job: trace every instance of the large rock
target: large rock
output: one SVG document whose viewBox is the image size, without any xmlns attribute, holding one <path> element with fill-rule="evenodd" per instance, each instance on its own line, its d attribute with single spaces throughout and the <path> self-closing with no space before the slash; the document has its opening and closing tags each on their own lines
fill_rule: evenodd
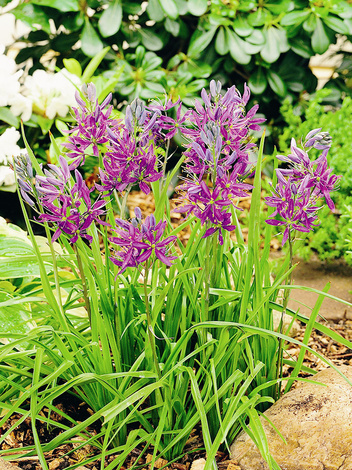
<svg viewBox="0 0 352 470">
<path fill-rule="evenodd" d="M 21 470 L 20 468 L 6 461 L 1 458 L 0 459 L 0 470 Z"/>
<path fill-rule="evenodd" d="M 286 394 L 271 407 L 265 414 L 285 437 L 287 444 L 283 442 L 272 427 L 262 418 L 262 422 L 268 439 L 270 452 L 282 470 L 352 470 L 352 387 L 334 369 L 326 369 L 315 375 L 313 380 L 326 384 L 326 386 L 307 383 L 301 383 L 299 387 Z M 241 470 L 265 470 L 269 468 L 248 435 L 243 433 L 234 442 L 231 447 L 231 458 L 237 460 Z M 352 366 L 343 366 L 339 368 L 348 378 L 352 383 Z"/>
</svg>

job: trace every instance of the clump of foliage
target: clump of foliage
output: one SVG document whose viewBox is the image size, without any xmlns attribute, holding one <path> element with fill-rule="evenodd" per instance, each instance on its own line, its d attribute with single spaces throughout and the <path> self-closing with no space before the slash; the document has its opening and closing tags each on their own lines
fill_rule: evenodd
<svg viewBox="0 0 352 470">
<path fill-rule="evenodd" d="M 29 58 L 33 60 L 32 71 L 43 66 L 40 60 L 49 51 L 55 51 L 56 65 L 62 68 L 65 59 L 77 59 L 77 63 L 71 65 L 79 73 L 79 65 L 100 52 L 109 45 L 112 49 L 105 59 L 101 71 L 108 75 L 119 65 L 124 64 L 124 71 L 116 90 L 121 96 L 153 98 L 167 92 L 187 99 L 206 84 L 199 82 L 197 89 L 194 82 L 215 78 L 220 79 L 226 86 L 248 82 L 254 96 L 261 104 L 261 110 L 270 118 L 278 116 L 279 103 L 288 95 L 295 103 L 303 91 L 314 92 L 316 85 L 316 79 L 308 67 L 309 60 L 315 53 L 322 54 L 336 41 L 336 34 L 352 36 L 352 6 L 344 0 L 316 2 L 312 0 L 229 1 L 217 0 L 151 0 L 144 2 L 135 2 L 84 0 L 37 0 L 21 3 L 11 10 L 15 16 L 30 26 L 33 30 L 23 39 L 28 45 L 20 51 L 16 60 L 21 63 Z"/>
<path fill-rule="evenodd" d="M 348 214 L 347 206 L 352 206 L 352 156 L 351 152 L 352 140 L 352 134 L 345 128 L 352 115 L 352 97 L 346 97 L 340 108 L 327 110 L 327 105 L 321 104 L 328 99 L 331 92 L 329 89 L 321 89 L 307 103 L 302 117 L 296 114 L 293 104 L 286 101 L 282 107 L 281 112 L 286 122 L 287 126 L 279 137 L 279 150 L 281 154 L 288 151 L 292 136 L 299 141 L 312 129 L 321 127 L 330 134 L 333 144 L 327 157 L 329 164 L 337 174 L 342 174 L 343 178 L 340 183 L 340 189 L 332 195 L 336 208 L 335 213 L 331 213 L 327 208 L 321 208 L 321 223 L 305 240 L 305 246 L 300 249 L 300 255 L 308 259 L 314 251 L 321 260 L 331 260 L 337 258 L 344 257 L 347 262 L 351 264 L 352 260 L 351 254 L 347 252 L 346 240 L 349 236 L 351 223 Z"/>
<path fill-rule="evenodd" d="M 326 147 L 317 160 L 311 161 L 307 152 L 297 147 L 287 159 L 292 163 L 289 173 L 277 172 L 278 183 L 273 185 L 264 248 L 260 253 L 260 213 L 263 137 L 255 168 L 248 157 L 256 148 L 249 138 L 249 129 L 258 129 L 262 119 L 256 116 L 257 106 L 246 111 L 250 93 L 246 86 L 243 95 L 234 86 L 222 93 L 220 82 L 211 81 L 209 94 L 204 88 L 194 107 L 183 115 L 181 102 L 156 102 L 146 106 L 137 98 L 127 108 L 124 122 L 113 115 L 110 95 L 101 102 L 92 83 L 76 96 L 75 123 L 62 150 L 53 139 L 60 164 L 41 168 L 28 144 L 28 154 L 15 158 L 14 167 L 29 237 L 10 229 L 9 237 L 0 236 L 0 279 L 17 281 L 1 283 L 0 308 L 15 315 L 17 305 L 19 321 L 2 325 L 0 351 L 1 426 L 15 411 L 22 416 L 0 439 L 4 439 L 24 420 L 31 417 L 34 445 L 25 456 L 37 455 L 44 470 L 49 470 L 44 453 L 79 436 L 79 447 L 88 443 L 97 447 L 103 470 L 106 456 L 116 456 L 107 469 L 121 468 L 128 454 L 139 445 L 153 446 L 152 468 L 159 455 L 171 460 L 180 456 L 193 428 L 200 423 L 207 456 L 206 470 L 217 469 L 215 457 L 220 447 L 227 448 L 242 428 L 251 435 L 271 469 L 279 470 L 269 451 L 267 440 L 259 418 L 262 411 L 280 395 L 283 363 L 290 364 L 294 370 L 285 388 L 287 392 L 300 372 L 311 329 L 329 330 L 315 322 L 325 291 L 320 294 L 310 320 L 287 308 L 292 274 L 293 243 L 297 232 L 308 232 L 317 220 L 316 200 L 324 197 L 331 208 L 329 195 L 338 178 L 326 169 Z M 272 225 L 284 226 L 291 251 L 273 281 L 268 264 Z M 68 418 L 55 404 L 65 392 L 85 402 L 93 412 L 83 421 L 52 421 L 52 412 Z M 282 334 L 273 329 L 273 310 L 296 317 L 308 324 L 303 344 Z M 136 184 L 145 193 L 153 192 L 156 204 L 155 213 L 145 218 L 137 206 L 130 220 L 125 211 L 130 189 Z M 167 192 L 178 166 L 185 166 L 178 211 L 187 216 L 180 226 L 172 227 Z M 169 139 L 181 131 L 189 139 L 184 155 L 170 174 L 165 174 Z M 237 199 L 252 190 L 247 245 L 237 221 Z M 98 197 L 94 199 L 81 171 L 86 160 L 94 160 L 99 168 Z M 29 206 L 46 232 L 45 251 L 34 235 L 24 203 Z M 61 430 L 51 442 L 41 442 L 36 427 L 36 419 Z M 287 339 L 303 347 L 296 363 L 282 355 Z M 176 237 L 186 225 L 192 230 L 186 247 Z M 310 147 L 321 141 L 321 134 L 315 131 L 308 136 Z M 120 217 L 116 217 L 112 209 L 112 197 L 120 204 Z M 287 279 L 284 301 L 277 297 Z M 255 170 L 253 186 L 244 181 Z M 90 433 L 92 423 L 97 423 L 98 433 Z M 175 120 L 168 112 L 176 107 Z M 88 456 L 85 464 L 98 458 Z"/>
</svg>

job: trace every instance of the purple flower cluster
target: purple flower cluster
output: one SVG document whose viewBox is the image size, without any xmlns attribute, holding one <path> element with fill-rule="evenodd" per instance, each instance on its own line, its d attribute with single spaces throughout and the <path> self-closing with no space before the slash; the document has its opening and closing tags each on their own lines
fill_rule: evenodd
<svg viewBox="0 0 352 470">
<path fill-rule="evenodd" d="M 317 226 L 319 202 L 324 197 L 329 208 L 334 211 L 335 207 L 329 192 L 336 190 L 340 176 L 332 175 L 332 169 L 328 169 L 327 154 L 331 144 L 331 136 L 320 129 L 316 129 L 308 133 L 303 146 L 308 149 L 313 147 L 322 151 L 321 155 L 315 160 L 310 159 L 307 151 L 298 147 L 294 138 L 291 142 L 291 153 L 287 156 L 278 155 L 278 159 L 290 164 L 289 169 L 277 169 L 278 184 L 272 190 L 272 195 L 265 198 L 267 204 L 275 209 L 270 218 L 265 221 L 271 225 L 285 227 L 282 244 L 284 245 L 292 231 L 309 232 Z"/>
<path fill-rule="evenodd" d="M 164 106 L 158 104 L 147 108 L 140 99 L 135 99 L 126 109 L 125 123 L 117 128 L 113 129 L 108 129 L 107 133 L 109 141 L 103 160 L 103 167 L 100 171 L 100 184 L 96 185 L 97 189 L 104 193 L 109 194 L 114 190 L 121 192 L 136 185 L 147 195 L 150 191 L 149 184 L 162 178 L 161 163 L 159 159 L 159 150 L 165 141 L 174 135 L 170 128 L 176 125 L 174 120 L 164 113 L 176 105 L 169 102 Z"/>
<path fill-rule="evenodd" d="M 40 214 L 38 220 L 52 223 L 56 229 L 52 239 L 53 243 L 63 233 L 69 237 L 70 243 L 74 244 L 79 237 L 91 242 L 92 238 L 87 232 L 94 220 L 104 225 L 109 225 L 99 218 L 105 214 L 104 208 L 106 201 L 97 199 L 93 204 L 90 197 L 91 189 L 89 189 L 78 170 L 74 170 L 75 178 L 74 183 L 67 160 L 63 156 L 59 157 L 60 166 L 49 164 L 50 170 L 44 170 L 44 176 L 37 175 L 33 179 L 33 170 L 28 156 L 25 163 L 23 156 L 15 161 L 15 165 L 18 180 L 24 200 L 37 209 Z"/>
<path fill-rule="evenodd" d="M 243 181 L 252 171 L 248 156 L 254 145 L 249 138 L 249 130 L 260 130 L 260 125 L 265 119 L 255 117 L 258 107 L 254 106 L 246 113 L 245 108 L 250 96 L 249 88 L 245 85 L 243 97 L 234 85 L 225 94 L 221 94 L 221 83 L 211 80 L 209 95 L 204 88 L 201 93 L 204 106 L 196 99 L 195 108 L 187 113 L 187 118 L 191 125 L 180 130 L 189 141 L 187 152 L 186 168 L 187 176 L 183 185 L 179 188 L 183 195 L 183 206 L 175 210 L 186 214 L 191 212 L 204 223 L 208 226 L 204 237 L 208 237 L 218 231 L 219 241 L 223 245 L 223 237 L 222 230 L 231 231 L 236 227 L 231 224 L 231 214 L 230 207 L 238 197 L 245 197 L 252 186 Z"/>
<path fill-rule="evenodd" d="M 166 222 L 162 222 L 156 223 L 154 215 L 147 216 L 143 223 L 140 209 L 138 207 L 134 209 L 136 217 L 130 222 L 117 218 L 116 222 L 119 228 L 114 230 L 119 236 L 109 238 L 112 243 L 119 246 L 120 250 L 115 252 L 111 259 L 113 263 L 121 268 L 119 274 L 123 273 L 127 267 L 137 267 L 151 258 L 152 262 L 156 258 L 166 265 L 171 267 L 172 261 L 177 258 L 168 253 L 168 246 L 178 237 L 174 236 L 170 236 L 163 239 L 166 226 Z"/>
<path fill-rule="evenodd" d="M 108 131 L 112 129 L 119 129 L 121 120 L 116 120 L 111 118 L 112 106 L 109 106 L 112 98 L 111 92 L 99 106 L 96 96 L 96 90 L 94 85 L 91 83 L 81 89 L 86 99 L 82 99 L 77 91 L 75 97 L 80 108 L 73 108 L 76 121 L 76 125 L 67 131 L 70 135 L 64 146 L 69 150 L 67 155 L 75 160 L 70 165 L 71 170 L 76 168 L 81 165 L 84 164 L 87 152 L 95 157 L 99 157 L 99 146 L 108 143 Z"/>
</svg>

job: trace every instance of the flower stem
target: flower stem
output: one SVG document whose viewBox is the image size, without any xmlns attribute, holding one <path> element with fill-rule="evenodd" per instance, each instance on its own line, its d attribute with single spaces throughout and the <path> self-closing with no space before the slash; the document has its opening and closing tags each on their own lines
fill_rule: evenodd
<svg viewBox="0 0 352 470">
<path fill-rule="evenodd" d="M 125 220 L 125 215 L 127 203 L 127 199 L 132 187 L 130 184 L 126 189 L 122 200 L 121 211 L 121 219 Z"/>
<path fill-rule="evenodd" d="M 148 282 L 149 264 L 146 260 L 145 268 L 144 285 L 145 305 L 146 309 L 147 325 L 148 337 L 152 352 L 153 359 L 155 371 L 157 374 L 159 379 L 161 379 L 161 372 L 156 352 L 155 337 L 154 335 L 152 321 L 150 312 L 150 308 L 148 298 Z"/>
<path fill-rule="evenodd" d="M 205 322 L 208 321 L 209 313 L 210 291 L 211 278 L 210 255 L 211 250 L 212 236 L 208 236 L 206 240 L 205 266 L 204 283 L 204 299 L 205 297 L 204 309 L 201 313 L 201 322 Z M 206 342 L 206 330 L 202 328 L 203 336 L 203 341 Z"/>
<path fill-rule="evenodd" d="M 86 307 L 88 315 L 89 322 L 91 325 L 91 309 L 87 286 L 81 257 L 79 253 L 78 248 L 74 245 L 74 250 L 76 254 L 77 261 L 79 272 L 82 282 L 83 291 L 85 302 Z"/>
<path fill-rule="evenodd" d="M 283 367 L 283 347 L 285 341 L 281 338 L 279 338 L 279 342 L 277 363 L 276 378 L 277 380 L 282 377 Z M 282 308 L 282 312 L 280 322 L 280 329 L 279 333 L 283 335 L 284 327 L 284 319 L 286 314 L 290 293 L 290 289 L 286 288 L 284 291 L 284 295 Z M 293 244 L 294 240 L 291 236 L 291 231 L 289 231 L 288 241 L 289 243 L 289 257 L 290 255 L 289 264 L 289 268 L 290 272 L 288 276 L 287 284 L 289 287 L 292 283 L 292 276 L 293 256 Z M 281 395 L 281 387 L 278 381 L 276 385 L 276 396 L 278 400 Z"/>
</svg>

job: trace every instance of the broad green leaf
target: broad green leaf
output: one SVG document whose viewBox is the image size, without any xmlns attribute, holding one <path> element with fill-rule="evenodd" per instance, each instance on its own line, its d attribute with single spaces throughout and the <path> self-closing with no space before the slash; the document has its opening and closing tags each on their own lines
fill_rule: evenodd
<svg viewBox="0 0 352 470">
<path fill-rule="evenodd" d="M 249 25 L 248 21 L 241 16 L 237 16 L 232 25 L 234 30 L 239 36 L 245 37 L 249 36 L 253 31 L 253 26 Z"/>
<path fill-rule="evenodd" d="M 332 7 L 333 12 L 338 15 L 342 18 L 347 19 L 352 18 L 352 5 L 346 1 L 344 0 L 339 0 L 341 1 L 333 2 Z"/>
<path fill-rule="evenodd" d="M 82 77 L 83 82 L 87 83 L 88 82 L 89 82 L 91 78 L 104 58 L 107 53 L 110 49 L 110 46 L 107 46 L 91 59 L 84 71 Z"/>
<path fill-rule="evenodd" d="M 163 48 L 163 43 L 159 36 L 151 31 L 150 29 L 141 28 L 139 31 L 141 38 L 142 42 L 146 49 L 148 49 L 152 51 L 157 51 Z"/>
<path fill-rule="evenodd" d="M 264 45 L 258 45 L 252 44 L 246 40 L 244 42 L 244 51 L 248 54 L 253 55 L 258 53 L 262 50 L 263 46 Z"/>
<path fill-rule="evenodd" d="M 245 52 L 244 47 L 245 42 L 234 32 L 228 28 L 226 29 L 227 37 L 227 41 L 229 49 L 231 56 L 237 63 L 242 64 L 247 64 L 251 61 L 251 56 Z"/>
<path fill-rule="evenodd" d="M 146 11 L 148 14 L 150 19 L 154 21 L 159 22 L 163 20 L 165 15 L 160 3 L 159 0 L 148 0 L 148 5 Z"/>
<path fill-rule="evenodd" d="M 81 48 L 84 54 L 89 57 L 93 57 L 100 53 L 103 48 L 103 44 L 99 36 L 87 17 L 85 23 L 82 33 L 81 38 Z"/>
<path fill-rule="evenodd" d="M 208 31 L 204 33 L 197 30 L 192 37 L 188 50 L 187 55 L 192 58 L 197 58 L 204 49 L 209 45 L 213 38 L 217 29 L 214 27 Z"/>
<path fill-rule="evenodd" d="M 350 33 L 348 25 L 342 20 L 331 15 L 324 18 L 323 17 L 323 21 L 329 28 L 338 33 L 347 35 Z"/>
<path fill-rule="evenodd" d="M 179 12 L 177 6 L 177 2 L 174 0 L 159 0 L 159 2 L 165 14 L 170 18 L 174 20 L 178 18 L 179 14 Z"/>
<path fill-rule="evenodd" d="M 247 19 L 250 25 L 254 27 L 258 26 L 262 26 L 266 23 L 270 23 L 270 22 L 272 18 L 272 14 L 267 10 L 262 8 L 258 8 L 255 12 L 249 14 Z"/>
<path fill-rule="evenodd" d="M 111 3 L 110 3 L 108 8 L 104 10 L 98 22 L 98 27 L 100 32 L 103 37 L 108 37 L 112 36 L 118 32 L 120 28 L 121 24 L 123 11 L 122 12 L 122 7 L 119 0 L 115 0 Z"/>
<path fill-rule="evenodd" d="M 62 135 L 67 137 L 67 133 L 64 132 L 69 130 L 69 129 L 68 125 L 63 121 L 59 119 L 56 119 L 55 121 L 55 125 L 58 130 L 59 130 Z"/>
<path fill-rule="evenodd" d="M 32 0 L 32 2 L 30 3 L 36 4 L 41 6 L 45 6 L 49 7 L 54 8 L 62 12 L 77 11 L 81 10 L 80 9 L 80 5 L 79 0 Z"/>
<path fill-rule="evenodd" d="M 19 334 L 25 334 L 35 325 L 30 323 L 30 312 L 25 309 L 24 306 L 20 306 L 15 304 L 16 305 L 9 305 L 4 307 L 0 307 L 0 342 L 1 340 L 1 332 L 5 333 L 8 332 Z M 13 296 L 5 292 L 0 290 L 0 302 L 4 302 L 12 299 Z"/>
<path fill-rule="evenodd" d="M 37 122 L 41 129 L 44 135 L 48 133 L 48 132 L 51 128 L 54 121 L 54 119 L 49 119 L 38 115 L 37 118 Z"/>
<path fill-rule="evenodd" d="M 255 71 L 250 77 L 250 78 L 248 82 L 248 86 L 249 86 L 251 91 L 255 94 L 260 94 L 264 92 L 267 86 L 267 80 L 264 73 L 264 69 L 262 67 L 258 67 Z"/>
<path fill-rule="evenodd" d="M 207 10 L 208 6 L 208 4 L 207 0 L 188 0 L 188 10 L 192 15 L 199 16 L 203 15 Z"/>
<path fill-rule="evenodd" d="M 318 53 L 319 54 L 323 54 L 328 48 L 330 44 L 330 40 L 325 30 L 324 25 L 321 19 L 317 17 L 317 22 L 315 31 L 313 33 L 311 42 L 314 52 Z"/>
<path fill-rule="evenodd" d="M 267 72 L 267 77 L 269 85 L 274 92 L 281 97 L 283 97 L 287 94 L 287 90 L 284 82 L 280 76 L 276 73 L 268 69 Z"/>
<path fill-rule="evenodd" d="M 306 20 L 310 14 L 310 11 L 304 10 L 306 11 L 295 10 L 284 15 L 280 22 L 282 26 L 287 26 L 299 24 Z"/>
<path fill-rule="evenodd" d="M 5 107 L 0 107 L 0 121 L 6 122 L 8 124 L 17 128 L 19 125 L 19 118 L 13 115 L 9 108 Z"/>
<path fill-rule="evenodd" d="M 229 47 L 227 41 L 225 30 L 223 27 L 220 27 L 215 41 L 215 50 L 219 53 L 217 54 L 223 55 L 227 54 L 229 51 Z"/>
<path fill-rule="evenodd" d="M 71 73 L 79 77 L 81 77 L 82 73 L 82 69 L 80 64 L 77 60 L 73 58 L 69 58 L 69 59 L 64 58 L 63 61 L 63 63 L 66 69 Z"/>
</svg>

